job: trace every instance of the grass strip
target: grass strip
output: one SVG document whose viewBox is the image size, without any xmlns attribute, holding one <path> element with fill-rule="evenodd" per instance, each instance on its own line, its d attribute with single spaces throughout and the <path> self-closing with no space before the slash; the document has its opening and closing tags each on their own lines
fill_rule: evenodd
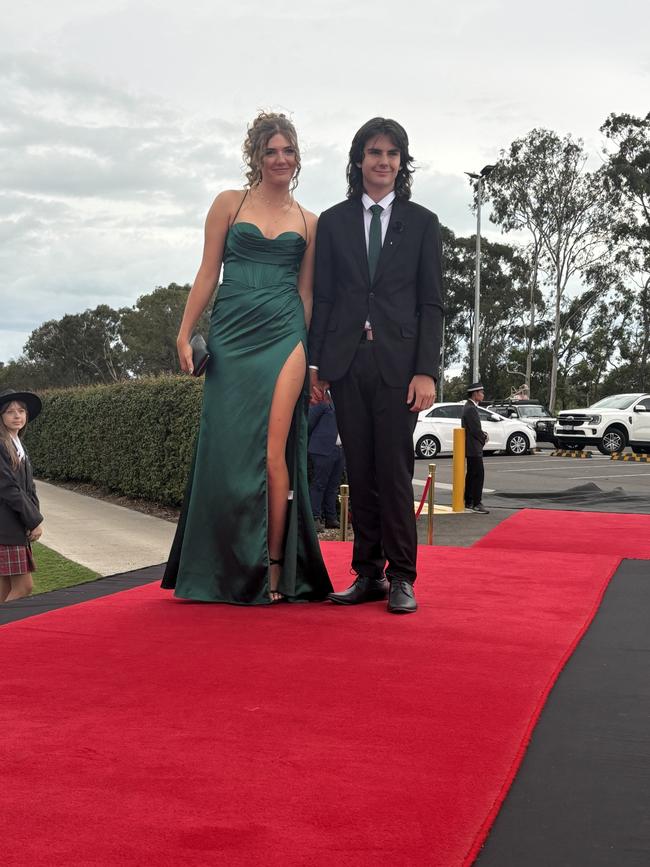
<svg viewBox="0 0 650 867">
<path fill-rule="evenodd" d="M 33 594 L 38 594 L 79 584 L 94 580 L 100 576 L 91 570 L 68 559 L 49 548 L 37 542 L 32 547 L 37 569 L 33 574 L 34 584 Z"/>
</svg>

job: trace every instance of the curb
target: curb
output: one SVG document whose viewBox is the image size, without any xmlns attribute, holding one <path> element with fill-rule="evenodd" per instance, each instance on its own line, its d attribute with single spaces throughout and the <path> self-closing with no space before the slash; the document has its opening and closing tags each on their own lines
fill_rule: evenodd
<svg viewBox="0 0 650 867">
<path fill-rule="evenodd" d="M 628 454 L 614 453 L 610 455 L 610 459 L 612 460 L 628 462 L 639 462 L 650 463 L 650 456 L 646 455 Z"/>
<path fill-rule="evenodd" d="M 574 450 L 567 450 L 557 449 L 551 452 L 551 456 L 564 457 L 568 457 L 582 459 L 588 459 L 592 458 L 592 451 Z"/>
</svg>

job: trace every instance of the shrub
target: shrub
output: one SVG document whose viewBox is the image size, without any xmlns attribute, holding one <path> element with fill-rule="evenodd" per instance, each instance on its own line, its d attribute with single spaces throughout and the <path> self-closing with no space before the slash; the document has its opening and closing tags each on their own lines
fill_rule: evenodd
<svg viewBox="0 0 650 867">
<path fill-rule="evenodd" d="M 200 418 L 203 381 L 185 376 L 167 375 L 108 385 L 90 386 L 40 392 L 44 411 L 28 428 L 25 441 L 37 476 L 59 481 L 76 481 L 91 482 L 123 495 L 142 498 L 178 506 L 182 501 Z"/>
</svg>

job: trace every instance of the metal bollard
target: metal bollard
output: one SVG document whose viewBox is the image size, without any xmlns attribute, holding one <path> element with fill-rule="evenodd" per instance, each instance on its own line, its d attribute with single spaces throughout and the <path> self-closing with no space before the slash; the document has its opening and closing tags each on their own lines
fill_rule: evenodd
<svg viewBox="0 0 650 867">
<path fill-rule="evenodd" d="M 347 541 L 348 519 L 349 495 L 349 486 L 343 483 L 340 487 L 340 493 L 339 497 L 340 505 L 340 522 L 341 526 L 340 533 L 340 541 Z"/>
<path fill-rule="evenodd" d="M 432 463 L 433 464 L 429 464 L 429 471 L 428 476 L 429 480 L 428 501 L 427 541 L 427 544 L 432 545 L 433 543 L 433 524 L 435 483 L 436 465 Z"/>
<path fill-rule="evenodd" d="M 453 466 L 452 473 L 453 479 L 452 502 L 452 512 L 464 512 L 464 506 L 465 464 L 465 450 L 466 434 L 465 429 L 461 428 L 453 429 Z"/>
</svg>

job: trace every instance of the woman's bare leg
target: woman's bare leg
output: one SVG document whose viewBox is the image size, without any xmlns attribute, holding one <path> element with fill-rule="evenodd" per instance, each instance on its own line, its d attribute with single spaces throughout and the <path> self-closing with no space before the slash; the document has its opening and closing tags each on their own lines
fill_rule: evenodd
<svg viewBox="0 0 650 867">
<path fill-rule="evenodd" d="M 289 474 L 286 462 L 286 444 L 295 407 L 304 385 L 306 372 L 306 358 L 303 346 L 301 342 L 288 357 L 276 381 L 270 413 L 267 452 L 268 502 L 268 550 L 271 559 L 281 559 L 283 555 L 283 547 L 289 487 Z M 280 597 L 277 592 L 281 571 L 281 565 L 271 565 L 269 575 L 269 586 L 271 598 L 275 600 Z"/>
<path fill-rule="evenodd" d="M 11 589 L 4 601 L 8 602 L 27 597 L 33 592 L 33 583 L 32 574 L 28 572 L 20 575 L 14 575 L 10 576 Z"/>
</svg>

